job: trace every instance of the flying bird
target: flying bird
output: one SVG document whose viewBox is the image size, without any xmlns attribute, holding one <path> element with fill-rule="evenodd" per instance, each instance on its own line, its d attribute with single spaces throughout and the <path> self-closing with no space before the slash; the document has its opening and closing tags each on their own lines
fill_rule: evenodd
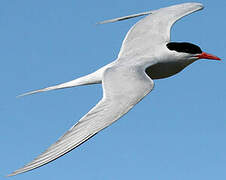
<svg viewBox="0 0 226 180">
<path fill-rule="evenodd" d="M 203 5 L 199 3 L 184 3 L 176 5 L 146 12 L 109 20 L 101 22 L 101 24 L 106 23 L 119 21 L 140 16 L 147 15 L 136 23 L 128 32 L 122 44 L 120 51 L 116 60 L 109 64 L 92 73 L 74 80 L 65 83 L 26 93 L 21 96 L 52 90 L 67 88 L 83 85 L 102 83 L 103 92 L 103 96 L 101 100 L 69 130 L 55 143 L 44 152 L 31 162 L 10 174 L 11 176 L 37 168 L 46 164 L 62 156 L 80 145 L 95 135 L 99 132 L 113 123 L 125 114 L 147 95 L 154 87 L 154 79 L 166 78 L 176 74 L 192 63 L 200 59 L 207 59 L 220 60 L 220 58 L 202 51 L 200 47 L 191 43 L 185 42 L 170 42 L 170 29 L 175 22 L 185 16 L 199 10 L 203 9 Z"/>
</svg>

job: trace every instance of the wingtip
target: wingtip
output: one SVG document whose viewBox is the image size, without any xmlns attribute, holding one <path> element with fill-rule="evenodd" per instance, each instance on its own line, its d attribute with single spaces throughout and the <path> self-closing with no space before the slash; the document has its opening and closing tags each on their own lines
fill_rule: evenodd
<svg viewBox="0 0 226 180">
<path fill-rule="evenodd" d="M 26 94 L 19 94 L 21 95 L 17 95 L 16 98 L 20 98 L 24 96 L 26 96 Z"/>
<path fill-rule="evenodd" d="M 14 176 L 13 174 L 9 174 L 7 175 L 6 175 L 3 177 L 8 178 Z"/>
<path fill-rule="evenodd" d="M 29 92 L 27 93 L 21 94 L 17 96 L 16 97 L 16 98 L 20 98 L 28 95 L 34 94 L 36 92 Z"/>
<path fill-rule="evenodd" d="M 197 3 L 197 6 L 201 7 L 199 8 L 202 9 L 204 8 L 204 5 L 201 3 Z"/>
<path fill-rule="evenodd" d="M 15 172 L 13 172 L 7 175 L 5 175 L 5 178 L 11 177 L 17 175 L 17 173 Z"/>
<path fill-rule="evenodd" d="M 197 5 L 201 6 L 199 7 L 203 7 L 205 6 L 201 3 L 197 3 Z"/>
<path fill-rule="evenodd" d="M 151 14 L 152 14 L 153 11 L 148 11 L 146 12 L 135 14 L 130 15 L 117 18 L 106 20 L 99 22 L 96 23 L 96 25 L 98 25 L 110 23 L 121 21 L 126 20 L 128 19 L 137 17 L 146 15 Z M 195 6 L 199 7 L 200 10 L 204 8 L 204 5 L 201 3 L 192 2 L 190 3 L 186 3 L 178 4 L 175 6 L 180 5 L 188 5 Z"/>
<path fill-rule="evenodd" d="M 203 7 L 205 6 L 201 3 L 195 2 L 191 3 L 185 3 L 183 4 L 188 4 L 192 6 L 196 6 L 200 8 L 201 9 L 205 8 Z"/>
<path fill-rule="evenodd" d="M 24 167 L 16 170 L 9 174 L 5 176 L 6 178 L 9 177 L 15 176 L 19 174 L 25 173 L 33 169 L 25 169 L 25 165 Z"/>
</svg>

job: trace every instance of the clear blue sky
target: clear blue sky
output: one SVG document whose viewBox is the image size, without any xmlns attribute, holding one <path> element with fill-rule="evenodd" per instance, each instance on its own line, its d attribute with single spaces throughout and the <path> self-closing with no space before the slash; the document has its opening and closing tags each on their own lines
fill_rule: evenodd
<svg viewBox="0 0 226 180">
<path fill-rule="evenodd" d="M 50 164 L 30 172 L 10 178 L 17 180 L 38 180 L 43 179 L 66 180 L 133 180 L 142 179 L 165 180 L 226 180 L 226 174 L 226 79 L 226 49 L 225 37 L 226 21 L 226 1 L 207 0 L 202 2 L 205 6 L 204 10 L 186 17 L 172 28 L 172 41 L 185 41 L 197 44 L 205 51 L 216 55 L 222 58 L 222 62 L 207 60 L 201 60 L 193 64 L 176 76 L 166 79 L 155 81 L 155 89 L 129 113 L 114 124 L 81 146 Z M 117 0 L 111 1 L 101 0 L 97 1 L 85 0 L 81 1 L 75 0 L 12 0 L 1 0 L 0 5 L 0 78 L 1 86 L 0 117 L 1 121 L 0 132 L 0 171 L 1 179 L 7 174 L 29 162 L 53 143 L 98 102 L 102 95 L 101 85 L 88 86 L 56 91 L 20 98 L 14 98 L 18 95 L 27 91 L 67 81 L 89 73 L 110 62 L 115 59 L 118 53 L 123 39 L 127 31 L 140 18 L 112 24 L 95 25 L 96 22 L 115 17 L 141 12 L 187 1 L 171 0 L 167 1 L 151 0 Z"/>
</svg>

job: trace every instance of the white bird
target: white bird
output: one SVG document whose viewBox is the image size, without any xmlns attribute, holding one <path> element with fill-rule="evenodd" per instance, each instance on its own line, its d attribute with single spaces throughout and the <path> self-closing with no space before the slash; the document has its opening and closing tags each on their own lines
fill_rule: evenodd
<svg viewBox="0 0 226 180">
<path fill-rule="evenodd" d="M 154 85 L 153 79 L 165 78 L 174 75 L 184 69 L 185 67 L 199 59 L 209 59 L 220 60 L 220 58 L 204 52 L 197 46 L 193 44 L 184 42 L 170 42 L 170 30 L 172 25 L 181 18 L 196 11 L 203 9 L 203 5 L 199 3 L 184 3 L 143 13 L 118 18 L 102 22 L 103 23 L 113 22 L 131 18 L 144 15 L 148 15 L 139 21 L 130 29 L 125 38 L 118 56 L 116 60 L 93 73 L 68 82 L 23 94 L 22 96 L 46 91 L 72 87 L 82 85 L 102 83 L 103 89 L 103 98 L 65 134 L 54 144 L 50 146 L 47 150 L 31 162 L 26 165 L 22 168 L 17 170 L 8 176 L 12 176 L 21 173 L 40 167 L 56 159 L 77 147 L 99 132 L 113 123 L 126 113 L 135 105 L 140 101 L 153 89 Z"/>
</svg>

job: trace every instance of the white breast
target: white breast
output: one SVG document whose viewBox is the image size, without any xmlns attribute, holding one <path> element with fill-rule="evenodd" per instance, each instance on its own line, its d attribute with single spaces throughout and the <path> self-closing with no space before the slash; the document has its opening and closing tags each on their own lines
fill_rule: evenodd
<svg viewBox="0 0 226 180">
<path fill-rule="evenodd" d="M 163 63 L 158 63 L 147 68 L 146 71 L 147 74 L 150 78 L 155 79 L 160 79 L 169 77 L 174 75 L 181 71 L 187 66 L 193 62 L 195 61 L 186 61 L 180 62 L 176 61 L 178 62 L 170 62 L 166 63 L 162 62 Z"/>
</svg>

